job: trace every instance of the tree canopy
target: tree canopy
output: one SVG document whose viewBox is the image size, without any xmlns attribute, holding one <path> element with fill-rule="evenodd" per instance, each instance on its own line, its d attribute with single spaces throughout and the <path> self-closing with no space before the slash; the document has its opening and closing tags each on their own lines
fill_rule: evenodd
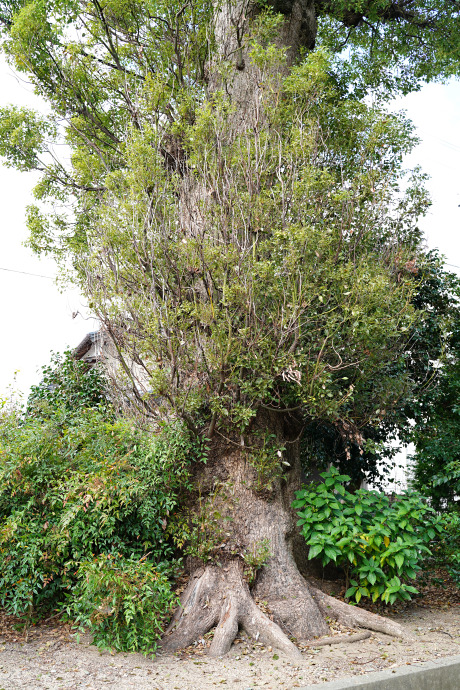
<svg viewBox="0 0 460 690">
<path fill-rule="evenodd" d="M 35 191 L 40 204 L 28 208 L 31 247 L 71 261 L 95 310 L 121 347 L 146 368 L 150 394 L 187 419 L 192 429 L 200 425 L 193 417 L 210 415 L 208 431 L 214 430 L 217 419 L 245 428 L 261 404 L 339 423 L 345 435 L 392 409 L 410 383 L 405 372 L 397 380 L 390 368 L 400 356 L 415 316 L 411 300 L 419 238 L 415 220 L 428 204 L 417 172 L 405 193 L 399 191 L 403 175 L 401 160 L 415 140 L 404 117 L 387 114 L 383 101 L 392 88 L 416 87 L 419 79 L 447 73 L 437 58 L 429 74 L 420 72 L 415 53 L 423 22 L 430 22 L 429 39 L 439 52 L 449 35 L 442 28 L 456 19 L 456 6 L 442 5 L 434 12 L 415 3 L 371 3 L 359 13 L 357 3 L 319 4 L 317 44 L 328 48 L 306 56 L 286 74 L 287 52 L 273 43 L 283 17 L 263 8 L 253 10 L 243 47 L 255 69 L 249 78 L 259 84 L 258 102 L 264 118 L 252 116 L 251 129 L 229 136 L 236 106 L 223 90 L 231 80 L 232 57 L 219 56 L 214 29 L 218 10 L 210 3 L 196 2 L 178 6 L 168 3 L 72 2 L 10 4 L 4 8 L 4 49 L 19 69 L 26 71 L 52 107 L 52 116 L 37 115 L 27 109 L 7 108 L 2 110 L 0 150 L 8 163 L 24 170 L 39 168 L 44 174 Z M 372 69 L 387 86 L 370 107 L 359 98 L 372 87 Z M 70 160 L 57 155 L 55 142 L 65 143 L 71 152 Z M 345 30 L 349 44 L 345 55 L 336 38 Z M 210 88 L 211 69 L 220 73 L 220 88 Z M 42 201 L 51 200 L 57 212 L 44 215 Z M 196 205 L 197 182 L 209 191 Z M 403 29 L 414 37 L 412 42 L 398 40 Z M 389 35 L 399 50 L 388 53 Z M 137 394 L 152 413 L 143 390 Z M 293 8 L 274 7 L 284 15 Z"/>
</svg>

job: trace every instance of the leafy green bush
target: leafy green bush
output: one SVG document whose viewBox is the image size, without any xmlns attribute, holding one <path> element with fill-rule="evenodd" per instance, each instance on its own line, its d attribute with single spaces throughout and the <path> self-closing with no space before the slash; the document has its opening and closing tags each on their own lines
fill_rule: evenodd
<svg viewBox="0 0 460 690">
<path fill-rule="evenodd" d="M 408 493 L 401 496 L 393 503 L 383 494 L 362 489 L 353 494 L 347 491 L 344 485 L 350 478 L 346 475 L 340 475 L 334 467 L 321 474 L 325 483 L 308 486 L 297 492 L 293 507 L 297 509 L 302 533 L 309 548 L 308 558 L 320 557 L 323 565 L 333 562 L 344 569 L 347 585 L 346 597 L 359 602 L 362 596 L 391 603 L 398 599 L 407 600 L 418 590 L 407 582 L 413 579 L 420 568 L 419 562 L 423 556 L 431 554 L 428 545 L 442 529 L 441 521 L 417 493 Z"/>
<path fill-rule="evenodd" d="M 458 456 L 460 451 L 459 418 L 460 409 L 458 403 L 460 389 L 459 364 L 450 362 L 445 367 L 446 371 L 440 372 L 441 379 L 431 409 L 431 425 L 423 425 L 414 434 L 417 443 L 413 469 L 413 483 L 437 510 L 441 513 L 445 528 L 442 538 L 437 540 L 434 546 L 434 557 L 429 566 L 446 568 L 456 584 L 460 587 L 460 461 Z M 458 347 L 458 327 L 457 329 L 457 349 Z"/>
<path fill-rule="evenodd" d="M 90 366 L 85 362 L 74 358 L 71 349 L 61 354 L 53 352 L 50 364 L 42 367 L 42 378 L 40 384 L 32 386 L 28 400 L 26 413 L 27 417 L 42 417 L 53 416 L 57 409 L 65 410 L 98 409 L 105 412 L 106 417 L 113 417 L 114 412 L 108 398 L 108 383 L 102 369 L 98 366 Z"/>
<path fill-rule="evenodd" d="M 444 328 L 443 351 L 436 357 L 437 367 L 431 385 L 424 388 L 423 393 L 413 408 L 415 424 L 411 428 L 409 440 L 415 444 L 415 452 L 412 458 L 412 485 L 430 499 L 431 504 L 439 511 L 454 510 L 460 509 L 460 336 L 460 287 L 456 276 L 457 284 L 451 285 L 450 296 L 452 306 L 444 319 Z"/>
<path fill-rule="evenodd" d="M 117 419 L 106 400 L 102 405 L 93 389 L 94 379 L 82 377 L 78 385 L 85 387 L 88 380 L 92 390 L 68 397 L 64 393 L 62 406 L 56 390 L 36 396 L 25 412 L 4 405 L 0 413 L 0 605 L 16 615 L 37 616 L 51 608 L 75 610 L 79 621 L 88 620 L 89 593 L 97 590 L 94 577 L 82 583 L 91 570 L 89 563 L 107 564 L 100 572 L 100 598 L 110 578 L 120 574 L 117 597 L 126 596 L 137 620 L 145 619 L 144 602 L 138 597 L 141 580 L 165 606 L 163 614 L 152 604 L 152 614 L 160 626 L 169 609 L 172 596 L 165 584 L 177 567 L 174 542 L 175 517 L 182 492 L 189 486 L 191 462 L 204 458 L 202 448 L 179 423 L 166 427 L 158 434 L 135 428 L 128 419 Z M 97 629 L 91 624 L 98 640 L 114 646 L 146 650 L 143 639 L 152 649 L 152 639 L 143 631 L 137 641 L 121 633 L 122 622 L 128 615 L 120 603 L 119 615 Z M 107 563 L 119 563 L 110 576 Z M 133 563 L 143 563 L 136 576 Z M 136 623 L 134 630 L 142 630 L 142 623 Z M 134 590 L 127 597 L 130 581 Z M 70 603 L 75 596 L 75 609 Z"/>
<path fill-rule="evenodd" d="M 460 587 L 460 513 L 455 510 L 442 513 L 442 518 L 444 529 L 442 535 L 440 535 L 433 546 L 433 557 L 428 565 L 428 569 L 433 566 L 436 568 L 440 567 L 446 569 L 458 587 Z"/>
<path fill-rule="evenodd" d="M 95 645 L 103 648 L 111 647 L 117 650 L 133 652 L 139 651 L 153 653 L 164 629 L 164 625 L 173 607 L 177 605 L 179 599 L 172 593 L 170 583 L 166 575 L 158 570 L 153 564 L 144 558 L 139 559 L 135 557 L 125 558 L 118 554 L 102 554 L 91 561 L 83 562 L 79 566 L 76 585 L 72 593 L 68 595 L 68 603 L 65 609 L 68 617 L 83 630 L 88 629 L 92 634 Z"/>
<path fill-rule="evenodd" d="M 452 511 L 444 516 L 445 530 L 441 544 L 441 550 L 443 557 L 443 562 L 455 583 L 460 587 L 460 513 Z"/>
</svg>

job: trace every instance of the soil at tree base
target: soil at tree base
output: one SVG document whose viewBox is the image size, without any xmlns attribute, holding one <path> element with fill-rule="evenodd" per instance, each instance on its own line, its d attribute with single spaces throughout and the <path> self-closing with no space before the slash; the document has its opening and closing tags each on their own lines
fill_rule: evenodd
<svg viewBox="0 0 460 690">
<path fill-rule="evenodd" d="M 300 660 L 293 660 L 240 635 L 226 657 L 213 659 L 206 655 L 212 635 L 174 655 L 161 655 L 152 660 L 139 655 L 102 653 L 92 646 L 88 637 L 82 637 L 78 645 L 69 626 L 60 624 L 55 620 L 30 629 L 27 640 L 17 629 L 17 620 L 3 615 L 0 621 L 0 689 L 30 688 L 55 690 L 76 688 L 132 690 L 209 690 L 221 685 L 243 690 L 251 688 L 288 689 L 348 676 L 357 675 L 457 654 L 460 650 L 460 590 L 455 589 L 443 573 L 437 573 L 436 580 L 428 582 L 417 601 L 393 611 L 389 616 L 407 627 L 415 636 L 409 643 L 378 633 L 360 642 L 305 649 Z M 333 625 L 332 635 L 346 630 Z M 443 581 L 445 588 L 435 585 Z"/>
</svg>

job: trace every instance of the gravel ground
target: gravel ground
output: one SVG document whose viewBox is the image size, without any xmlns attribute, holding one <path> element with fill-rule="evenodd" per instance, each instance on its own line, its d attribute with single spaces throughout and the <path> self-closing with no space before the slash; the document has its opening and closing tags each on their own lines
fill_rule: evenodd
<svg viewBox="0 0 460 690">
<path fill-rule="evenodd" d="M 219 659 L 207 658 L 204 644 L 174 656 L 158 656 L 152 660 L 137 654 L 113 654 L 99 651 L 89 644 L 90 639 L 81 638 L 78 644 L 69 628 L 61 625 L 46 625 L 31 633 L 27 642 L 10 631 L 0 642 L 0 690 L 15 690 L 21 688 L 37 689 L 110 688 L 121 690 L 207 690 L 225 684 L 237 690 L 247 690 L 255 688 L 289 689 L 345 676 L 361 674 L 460 653 L 460 604 L 455 604 L 430 608 L 412 605 L 404 611 L 391 617 L 407 626 L 414 634 L 413 642 L 402 642 L 381 634 L 373 634 L 369 639 L 359 642 L 309 649 L 303 652 L 302 660 L 294 662 L 241 636 L 226 657 Z"/>
</svg>

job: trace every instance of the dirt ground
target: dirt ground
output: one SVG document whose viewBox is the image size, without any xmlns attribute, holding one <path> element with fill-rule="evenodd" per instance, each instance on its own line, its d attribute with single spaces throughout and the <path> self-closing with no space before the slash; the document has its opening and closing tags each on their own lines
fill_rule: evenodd
<svg viewBox="0 0 460 690">
<path fill-rule="evenodd" d="M 137 654 L 115 654 L 100 652 L 81 637 L 78 645 L 70 627 L 53 622 L 30 629 L 27 639 L 15 630 L 14 620 L 4 615 L 0 617 L 0 690 L 35 689 L 111 688 L 119 690 L 208 690 L 217 686 L 230 686 L 236 690 L 269 689 L 289 689 L 343 677 L 406 665 L 460 653 L 460 590 L 453 589 L 446 580 L 447 589 L 426 586 L 419 600 L 390 613 L 391 617 L 405 625 L 413 634 L 412 641 L 401 641 L 376 633 L 364 641 L 304 649 L 301 660 L 293 661 L 271 649 L 254 643 L 241 635 L 226 657 L 214 660 L 206 656 L 207 639 L 175 656 L 158 656 L 152 660 Z M 332 633 L 345 632 L 336 625 Z"/>
</svg>

